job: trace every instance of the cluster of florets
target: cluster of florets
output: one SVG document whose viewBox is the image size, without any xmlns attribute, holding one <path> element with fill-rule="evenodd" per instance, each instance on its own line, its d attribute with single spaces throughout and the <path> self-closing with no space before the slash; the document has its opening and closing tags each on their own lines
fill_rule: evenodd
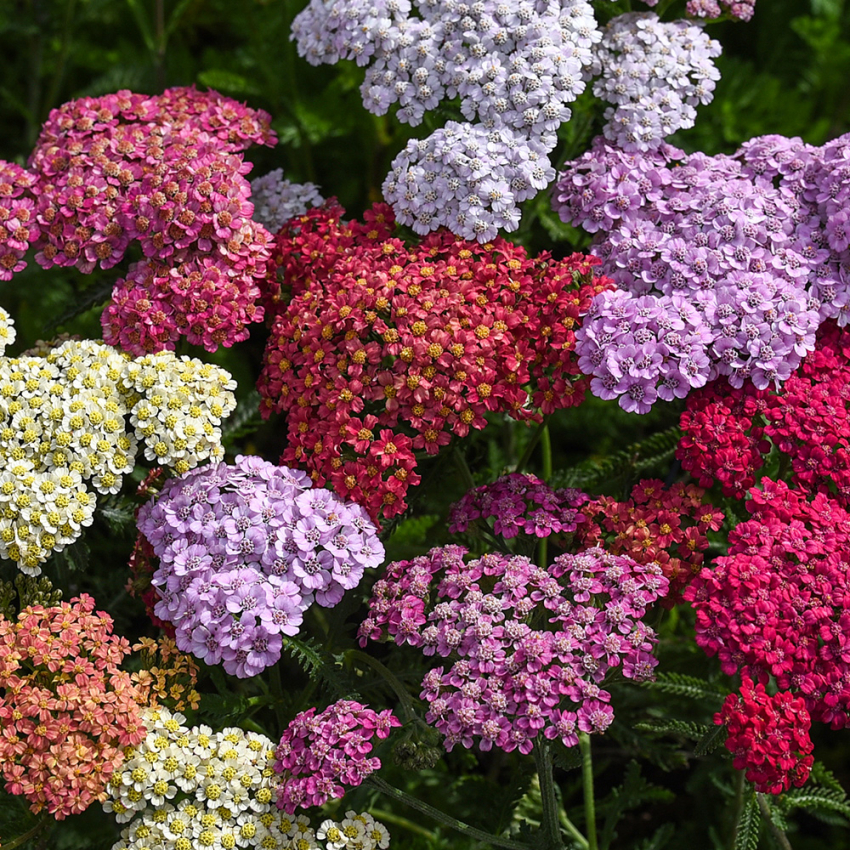
<svg viewBox="0 0 850 850">
<path fill-rule="evenodd" d="M 215 733 L 207 726 L 186 727 L 183 715 L 158 707 L 145 709 L 143 716 L 146 732 L 136 746 L 128 749 L 122 766 L 112 774 L 109 784 L 109 798 L 103 805 L 121 824 L 132 821 L 112 850 L 138 850 L 155 847 L 183 850 L 213 847 L 229 850 L 233 848 L 292 848 L 292 821 L 282 822 L 273 805 L 276 779 L 273 767 L 274 743 L 265 736 L 233 727 Z"/>
<path fill-rule="evenodd" d="M 382 188 L 384 198 L 392 206 L 399 221 L 423 235 L 442 226 L 464 239 L 486 242 L 494 239 L 500 229 L 512 231 L 517 229 L 521 216 L 519 204 L 533 197 L 552 182 L 556 174 L 547 155 L 553 146 L 538 139 L 525 140 L 520 132 L 509 127 L 488 127 L 450 121 L 423 140 L 412 139 L 394 161 Z"/>
<path fill-rule="evenodd" d="M 585 387 L 573 354 L 577 328 L 594 295 L 610 284 L 593 276 L 594 259 L 577 254 L 558 263 L 545 254 L 531 260 L 523 249 L 500 239 L 486 245 L 461 241 L 442 230 L 411 246 L 391 236 L 392 215 L 389 207 L 379 206 L 366 214 L 366 223 L 342 224 L 339 206 L 312 211 L 279 233 L 274 258 L 287 285 L 277 310 L 259 383 L 264 413 L 287 412 L 288 446 L 281 461 L 305 464 L 319 485 L 329 482 L 336 492 L 365 506 L 372 517 L 389 517 L 404 510 L 406 489 L 418 482 L 416 449 L 435 454 L 453 438 L 484 427 L 488 412 L 502 412 L 522 420 L 581 403 Z"/>
<path fill-rule="evenodd" d="M 723 672 L 730 675 L 739 672 L 763 683 L 772 675 L 780 688 L 800 694 L 812 718 L 843 729 L 850 715 L 850 666 L 845 649 L 848 599 L 842 590 L 850 578 L 850 515 L 833 500 L 821 493 L 808 502 L 806 493 L 791 489 L 785 483 L 762 479 L 762 490 L 752 488 L 747 507 L 753 518 L 737 525 L 730 533 L 728 555 L 715 559 L 715 569 L 704 568 L 683 594 L 696 610 L 696 641 L 710 655 L 718 655 Z"/>
<path fill-rule="evenodd" d="M 598 319 L 577 346 L 596 368 L 595 392 L 620 396 L 633 409 L 647 409 L 654 396 L 682 395 L 721 375 L 738 388 L 749 380 L 759 389 L 784 382 L 814 346 L 818 324 L 832 317 L 844 325 L 850 299 L 847 240 L 841 238 L 843 209 L 830 205 L 829 196 L 839 194 L 850 167 L 845 165 L 845 140 L 817 149 L 773 136 L 747 143 L 734 157 L 686 155 L 666 146 L 646 154 L 626 153 L 597 140 L 592 150 L 568 166 L 559 181 L 554 201 L 563 219 L 598 234 L 594 250 L 603 259 L 603 268 L 624 292 L 600 300 Z M 637 340 L 627 329 L 609 330 L 624 310 L 631 322 L 635 308 L 623 302 L 650 297 L 657 301 L 656 311 L 668 321 L 677 314 L 677 297 L 698 315 L 699 327 L 691 330 L 693 355 L 686 376 L 664 395 L 654 387 L 679 370 L 681 355 L 675 347 L 671 357 L 665 349 L 667 335 L 651 327 Z M 648 399 L 642 406 L 630 399 L 631 392 Z M 632 364 L 632 347 L 643 364 L 643 369 Z"/>
<path fill-rule="evenodd" d="M 655 13 L 645 12 L 619 15 L 606 26 L 594 55 L 593 75 L 599 77 L 594 84 L 593 92 L 597 97 L 613 105 L 605 110 L 605 137 L 624 149 L 650 150 L 671 134 L 694 125 L 697 105 L 711 103 L 716 82 L 721 76 L 713 61 L 722 52 L 719 42 L 710 38 L 701 27 L 683 21 L 661 22 Z"/>
<path fill-rule="evenodd" d="M 124 475 L 132 471 L 140 442 L 147 458 L 182 471 L 223 453 L 219 424 L 236 407 L 230 375 L 218 367 L 167 352 L 132 360 L 100 342 L 69 340 L 53 348 L 44 345 L 36 354 L 12 358 L 0 357 L 0 459 L 4 468 L 0 476 L 0 557 L 17 561 L 21 569 L 35 575 L 52 551 L 59 551 L 79 537 L 82 527 L 92 524 L 96 498 L 86 485 L 103 494 L 119 492 Z M 4 327 L 8 341 L 11 329 Z"/>
<path fill-rule="evenodd" d="M 739 694 L 729 694 L 721 711 L 715 715 L 714 723 L 726 726 L 727 736 L 725 746 L 734 756 L 734 767 L 739 770 L 746 769 L 746 779 L 754 784 L 757 792 L 779 794 L 793 785 L 799 787 L 805 783 L 813 764 L 813 744 L 809 735 L 811 721 L 803 699 L 782 691 L 771 696 L 766 693 L 764 685 L 744 676 Z"/>
<path fill-rule="evenodd" d="M 584 89 L 593 46 L 601 37 L 590 5 L 586 0 L 509 4 L 486 0 L 476 3 L 416 1 L 419 17 L 413 17 L 409 0 L 381 0 L 376 4 L 353 0 L 313 0 L 294 20 L 292 32 L 300 54 L 313 64 L 334 63 L 345 57 L 370 66 L 360 90 L 365 108 L 380 116 L 396 103 L 398 119 L 415 126 L 443 101 L 459 97 L 461 112 L 468 123 L 451 122 L 422 141 L 412 141 L 396 159 L 384 187 L 384 198 L 394 205 L 399 220 L 423 234 L 444 225 L 460 236 L 485 242 L 493 238 L 499 228 L 515 229 L 521 216 L 516 204 L 534 195 L 555 177 L 546 155 L 555 147 L 557 128 L 571 116 L 567 107 Z"/>
<path fill-rule="evenodd" d="M 327 850 L 384 850 L 390 846 L 390 836 L 386 827 L 366 812 L 359 814 L 352 810 L 345 812 L 345 818 L 339 822 L 329 819 L 323 821 L 316 832 L 316 838 L 325 842 Z"/>
<path fill-rule="evenodd" d="M 36 181 L 35 176 L 18 165 L 0 160 L 0 281 L 10 280 L 15 273 L 26 267 L 24 257 L 30 246 L 39 238 L 40 230 L 36 217 L 36 206 L 32 196 L 32 188 Z"/>
<path fill-rule="evenodd" d="M 253 218 L 273 234 L 277 233 L 288 220 L 304 214 L 309 208 L 319 206 L 324 201 L 317 186 L 311 183 L 297 184 L 283 178 L 283 169 L 279 168 L 251 181 L 252 202 L 254 206 Z"/>
<path fill-rule="evenodd" d="M 33 812 L 47 811 L 59 820 L 85 810 L 92 802 L 103 798 L 106 784 L 123 759 L 123 747 L 138 744 L 146 734 L 129 674 L 117 669 L 130 650 L 127 640 L 112 634 L 112 620 L 106 613 L 94 611 L 94 600 L 85 595 L 51 607 L 31 606 L 22 609 L 15 623 L 0 617 L 0 768 L 8 793 L 26 796 Z"/>
<path fill-rule="evenodd" d="M 556 534 L 572 534 L 587 519 L 581 508 L 590 498 L 580 491 L 568 488 L 554 490 L 536 476 L 526 473 L 511 473 L 492 483 L 475 488 L 466 493 L 463 498 L 451 507 L 448 519 L 449 533 L 464 533 L 476 520 L 493 521 L 492 530 L 507 540 L 522 534 L 540 538 Z"/>
<path fill-rule="evenodd" d="M 381 766 L 380 758 L 368 756 L 373 747 L 372 738 L 387 738 L 392 728 L 401 726 L 401 722 L 388 710 L 376 712 L 355 701 L 341 699 L 317 714 L 315 706 L 296 716 L 285 730 L 275 753 L 274 770 L 281 776 L 276 790 L 278 807 L 291 814 L 298 809 L 322 805 L 330 799 L 344 797 L 346 787 L 356 787 Z"/>
<path fill-rule="evenodd" d="M 222 663 L 226 671 L 241 677 L 254 676 L 280 659 L 282 636 L 298 634 L 305 610 L 314 602 L 330 608 L 360 582 L 365 569 L 379 566 L 385 554 L 374 526 L 361 506 L 345 503 L 328 490 L 314 489 L 307 473 L 268 463 L 259 458 L 238 456 L 235 465 L 210 465 L 164 484 L 159 498 L 140 509 L 137 525 L 161 562 L 151 581 L 162 595 L 154 610 L 157 616 L 175 626 L 177 646 L 211 664 Z"/>
<path fill-rule="evenodd" d="M 651 652 L 657 636 L 641 620 L 649 606 L 667 592 L 668 583 L 657 564 L 639 565 L 630 558 L 608 554 L 599 548 L 559 556 L 547 570 L 536 566 L 526 557 L 492 554 L 464 563 L 464 549 L 453 545 L 413 560 L 391 563 L 384 579 L 375 584 L 369 615 L 359 629 L 361 643 L 389 635 L 399 644 L 418 646 L 424 654 L 453 659 L 448 671 L 442 665 L 426 673 L 421 696 L 430 704 L 426 717 L 444 736 L 447 751 L 459 743 L 468 748 L 477 740 L 479 748 L 529 753 L 538 734 L 558 739 L 567 747 L 578 744 L 578 732 L 603 733 L 614 719 L 609 693 L 601 687 L 608 673 L 617 667 L 624 677 L 638 681 L 650 680 L 657 662 Z"/>
<path fill-rule="evenodd" d="M 192 657 L 179 651 L 173 638 L 164 636 L 157 639 L 143 638 L 131 648 L 141 657 L 142 670 L 132 674 L 131 678 L 138 692 L 141 703 L 154 708 L 160 705 L 166 705 L 177 711 L 182 711 L 188 708 L 195 710 L 200 706 L 200 695 L 196 689 L 199 668 Z"/>
<path fill-rule="evenodd" d="M 736 389 L 720 383 L 711 384 L 689 398 L 681 420 L 683 434 L 677 451 L 683 465 L 707 487 L 718 481 L 726 495 L 742 497 L 751 486 L 768 453 L 774 448 L 790 460 L 789 479 L 804 490 L 825 492 L 835 497 L 844 508 L 850 507 L 850 424 L 850 334 L 831 323 L 822 326 L 816 349 L 803 362 L 800 368 L 775 392 L 747 387 Z"/>
<path fill-rule="evenodd" d="M 703 501 L 704 491 L 696 486 L 677 483 L 668 488 L 658 479 L 641 480 L 632 490 L 630 500 L 621 502 L 603 495 L 581 507 L 587 521 L 579 527 L 577 539 L 585 546 L 602 546 L 613 554 L 628 556 L 640 564 L 657 563 L 669 582 L 670 593 L 663 604 L 673 604 L 678 593 L 701 568 L 709 542 L 706 532 L 719 530 L 725 514 Z"/>
<path fill-rule="evenodd" d="M 156 97 L 125 92 L 71 101 L 50 113 L 29 160 L 38 229 L 36 261 L 45 268 L 74 265 L 86 274 L 96 267 L 108 269 L 120 262 L 130 244 L 137 241 L 145 255 L 115 287 L 114 300 L 102 318 L 105 340 L 136 354 L 174 348 L 175 340 L 184 335 L 210 350 L 247 338 L 247 325 L 264 317 L 255 305 L 259 297 L 258 281 L 265 277 L 269 233 L 251 219 L 250 185 L 244 176 L 250 168 L 240 153 L 252 144 L 275 144 L 269 116 L 213 92 L 202 93 L 190 88 L 173 88 Z"/>
<path fill-rule="evenodd" d="M 686 7 L 686 12 L 690 17 L 706 19 L 715 19 L 725 16 L 735 20 L 748 21 L 753 17 L 756 0 L 688 0 Z M 650 5 L 654 5 L 658 0 L 654 0 Z"/>
</svg>

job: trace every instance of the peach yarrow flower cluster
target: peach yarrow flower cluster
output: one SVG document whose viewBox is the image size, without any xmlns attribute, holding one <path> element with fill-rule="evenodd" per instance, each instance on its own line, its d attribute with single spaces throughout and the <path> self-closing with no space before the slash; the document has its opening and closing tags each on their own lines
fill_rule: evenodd
<svg viewBox="0 0 850 850">
<path fill-rule="evenodd" d="M 139 744 L 146 737 L 137 695 L 128 673 L 117 669 L 130 650 L 127 640 L 112 633 L 112 619 L 104 612 L 96 612 L 94 600 L 85 594 L 69 602 L 50 607 L 32 606 L 23 609 L 14 623 L 0 616 L 0 768 L 8 793 L 27 797 L 35 814 L 46 810 L 58 820 L 85 810 L 92 802 L 105 798 L 106 784 L 123 759 L 123 747 Z"/>
</svg>

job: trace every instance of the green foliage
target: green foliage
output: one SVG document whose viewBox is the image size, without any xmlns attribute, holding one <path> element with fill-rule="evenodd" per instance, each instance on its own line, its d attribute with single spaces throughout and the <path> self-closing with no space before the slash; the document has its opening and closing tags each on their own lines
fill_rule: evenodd
<svg viewBox="0 0 850 850">
<path fill-rule="evenodd" d="M 647 683 L 646 687 L 665 693 L 684 697 L 694 700 L 709 700 L 715 702 L 728 694 L 728 690 L 721 683 L 715 683 L 690 675 L 672 672 L 668 673 L 662 672 L 657 675 L 656 681 Z"/>
<path fill-rule="evenodd" d="M 742 808 L 735 835 L 734 844 L 734 850 L 758 850 L 761 821 L 755 790 L 750 789 Z"/>
</svg>

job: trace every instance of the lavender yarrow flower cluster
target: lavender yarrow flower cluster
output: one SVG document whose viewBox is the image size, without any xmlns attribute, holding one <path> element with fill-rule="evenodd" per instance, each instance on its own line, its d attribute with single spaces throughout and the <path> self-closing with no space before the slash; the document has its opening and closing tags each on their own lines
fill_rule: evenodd
<svg viewBox="0 0 850 850">
<path fill-rule="evenodd" d="M 636 297 L 651 295 L 665 301 L 678 293 L 696 308 L 709 332 L 705 367 L 693 387 L 724 374 L 735 387 L 750 379 L 759 389 L 784 381 L 813 347 L 816 328 L 825 319 L 838 317 L 847 302 L 847 276 L 839 255 L 831 254 L 823 221 L 827 212 L 818 205 L 811 183 L 815 168 L 805 164 L 810 152 L 795 144 L 780 146 L 770 140 L 744 148 L 736 157 L 695 155 L 688 157 L 668 145 L 647 153 L 627 153 L 597 139 L 590 152 L 569 165 L 560 176 L 554 199 L 562 219 L 598 234 L 594 250 L 603 260 L 603 270 L 625 291 Z M 594 361 L 594 368 L 608 358 L 610 345 L 632 345 L 630 338 L 613 343 L 587 321 L 577 351 Z M 614 302 L 621 304 L 629 297 L 621 294 Z M 605 317 L 596 311 L 596 323 Z"/>
<path fill-rule="evenodd" d="M 283 169 L 279 168 L 251 181 L 252 201 L 254 205 L 253 219 L 261 224 L 273 234 L 278 232 L 286 221 L 304 214 L 309 208 L 321 205 L 324 200 L 319 191 L 319 187 L 312 183 L 293 183 L 283 177 Z"/>
<path fill-rule="evenodd" d="M 753 17 L 756 0 L 688 0 L 686 7 L 686 14 L 691 17 L 707 19 L 716 19 L 725 14 L 734 19 L 748 21 Z M 655 5 L 654 2 L 647 5 Z"/>
<path fill-rule="evenodd" d="M 324 805 L 329 799 L 344 797 L 345 786 L 355 787 L 381 766 L 380 758 L 367 756 L 372 750 L 372 738 L 385 739 L 393 727 L 401 727 L 401 722 L 388 710 L 377 712 L 355 701 L 339 700 L 318 714 L 315 706 L 299 714 L 292 720 L 284 732 L 275 753 L 274 770 L 282 776 L 277 788 L 277 806 L 292 815 L 297 809 Z"/>
<path fill-rule="evenodd" d="M 451 121 L 424 140 L 411 140 L 393 162 L 392 168 L 383 185 L 384 198 L 393 206 L 398 221 L 423 235 L 442 226 L 465 239 L 485 242 L 494 238 L 500 228 L 513 232 L 518 226 L 521 214 L 518 204 L 532 197 L 554 179 L 555 174 L 547 155 L 552 148 L 540 141 L 528 140 L 508 127 L 488 129 L 481 125 L 463 124 Z"/>
<path fill-rule="evenodd" d="M 304 471 L 279 467 L 255 457 L 238 456 L 235 465 L 214 464 L 166 482 L 158 499 L 141 508 L 137 525 L 161 561 L 152 581 L 162 596 L 155 608 L 156 616 L 175 625 L 177 647 L 240 677 L 252 677 L 279 660 L 283 635 L 297 635 L 304 611 L 315 601 L 326 608 L 338 604 L 345 591 L 356 587 L 366 570 L 382 563 L 384 551 L 374 526 L 360 505 L 345 503 L 328 490 L 311 488 L 313 483 Z"/>
<path fill-rule="evenodd" d="M 489 484 L 472 489 L 450 508 L 448 520 L 449 532 L 453 534 L 465 532 L 476 520 L 494 520 L 493 531 L 508 540 L 521 533 L 537 537 L 547 537 L 552 534 L 574 532 L 586 518 L 580 511 L 580 506 L 590 500 L 587 495 L 578 490 L 569 488 L 554 490 L 536 476 L 526 473 L 511 473 Z"/>
<path fill-rule="evenodd" d="M 579 731 L 602 734 L 614 719 L 609 694 L 601 686 L 610 670 L 618 666 L 625 677 L 640 681 L 650 679 L 657 662 L 651 654 L 657 636 L 641 620 L 649 606 L 667 592 L 668 583 L 657 564 L 642 566 L 627 557 L 613 556 L 598 548 L 558 557 L 547 571 L 524 557 L 490 554 L 465 564 L 466 549 L 455 546 L 432 550 L 427 556 L 390 565 L 384 579 L 375 585 L 369 616 L 360 629 L 361 643 L 389 634 L 398 643 L 420 647 L 424 654 L 454 659 L 450 667 L 435 667 L 424 676 L 422 696 L 429 704 L 427 719 L 443 733 L 447 751 L 459 743 L 469 749 L 477 738 L 479 749 L 530 752 L 537 735 L 560 739 L 565 746 L 577 745 Z M 535 629 L 529 623 L 543 612 L 551 628 Z M 432 583 L 438 573 L 443 573 L 434 594 Z M 425 613 L 433 595 L 433 607 Z"/>
<path fill-rule="evenodd" d="M 625 149 L 649 150 L 676 131 L 694 126 L 697 105 L 710 103 L 720 73 L 712 61 L 722 53 L 719 42 L 709 38 L 702 28 L 683 21 L 661 22 L 654 12 L 624 14 L 613 18 L 605 28 L 594 58 L 593 75 L 598 77 L 593 90 L 596 96 L 613 105 L 605 110 L 604 136 Z"/>
</svg>

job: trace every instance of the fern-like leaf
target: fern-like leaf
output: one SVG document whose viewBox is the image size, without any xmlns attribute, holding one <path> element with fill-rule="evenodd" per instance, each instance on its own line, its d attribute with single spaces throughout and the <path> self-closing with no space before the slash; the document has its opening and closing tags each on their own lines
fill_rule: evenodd
<svg viewBox="0 0 850 850">
<path fill-rule="evenodd" d="M 754 790 L 743 806 L 738 823 L 735 837 L 734 850 L 757 850 L 759 839 L 761 820 Z"/>
<path fill-rule="evenodd" d="M 726 726 L 721 724 L 709 728 L 703 737 L 698 742 L 694 750 L 694 754 L 699 757 L 711 753 L 726 740 Z"/>
<path fill-rule="evenodd" d="M 666 720 L 648 721 L 636 724 L 634 728 L 641 731 L 659 734 L 677 734 L 692 740 L 698 741 L 705 737 L 711 730 L 707 725 L 691 721 L 683 721 L 672 719 L 664 719 Z"/>
<path fill-rule="evenodd" d="M 798 789 L 794 789 L 785 794 L 782 799 L 786 809 L 801 808 L 813 814 L 817 812 L 833 812 L 846 818 L 850 818 L 850 806 L 843 791 L 824 787 L 806 787 Z"/>
<path fill-rule="evenodd" d="M 283 647 L 302 668 L 308 676 L 318 678 L 339 699 L 348 699 L 358 696 L 357 692 L 350 679 L 332 657 L 323 650 L 310 638 L 299 639 L 283 636 Z"/>
<path fill-rule="evenodd" d="M 658 674 L 655 681 L 647 683 L 647 686 L 663 692 L 695 700 L 709 700 L 716 702 L 726 696 L 728 692 L 727 687 L 718 683 L 713 683 L 700 678 L 674 672 Z"/>
<path fill-rule="evenodd" d="M 87 288 L 80 294 L 75 302 L 58 316 L 45 324 L 44 332 L 50 334 L 66 323 L 79 316 L 96 306 L 103 303 L 111 298 L 114 285 L 114 278 Z"/>
<path fill-rule="evenodd" d="M 260 396 L 258 390 L 251 390 L 246 397 L 238 402 L 237 408 L 222 427 L 222 441 L 227 449 L 236 441 L 254 433 L 256 429 L 263 421 L 260 411 Z"/>
</svg>

